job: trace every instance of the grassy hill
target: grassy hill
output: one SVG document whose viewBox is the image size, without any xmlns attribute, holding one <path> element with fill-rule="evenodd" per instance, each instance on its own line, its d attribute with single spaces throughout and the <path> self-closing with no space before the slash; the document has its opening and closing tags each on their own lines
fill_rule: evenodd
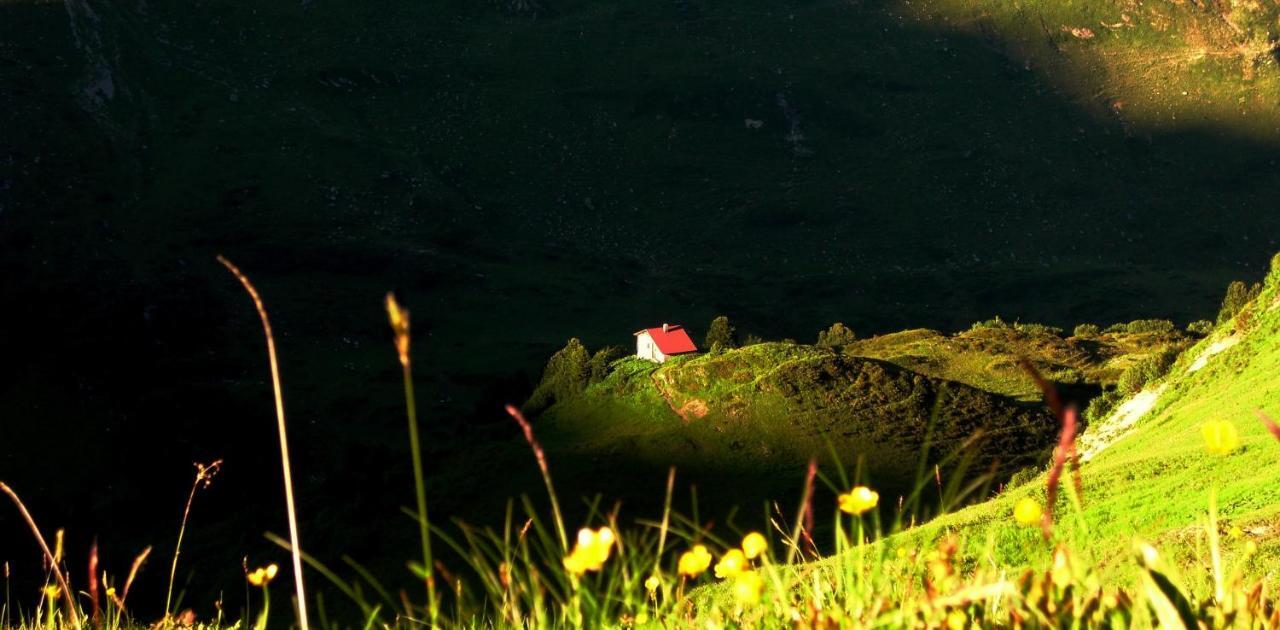
<svg viewBox="0 0 1280 630">
<path fill-rule="evenodd" d="M 1188 346 L 1191 338 L 1179 332 L 1110 332 L 1082 340 L 1045 327 L 994 321 L 951 336 L 928 330 L 905 331 L 830 348 L 786 342 L 759 343 L 736 349 L 674 358 L 661 365 L 631 357 L 615 361 L 607 375 L 578 394 L 561 399 L 537 417 L 537 431 L 554 459 L 570 462 L 592 460 L 609 464 L 567 472 L 561 485 L 570 494 L 587 480 L 591 489 L 609 496 L 608 479 L 625 488 L 627 477 L 676 466 L 687 484 L 699 484 L 707 512 L 750 509 L 765 502 L 793 503 L 800 489 L 796 481 L 808 460 L 855 465 L 890 496 L 910 495 L 918 478 L 922 450 L 931 449 L 926 466 L 955 471 L 962 450 L 968 477 L 991 472 L 993 487 L 1024 467 L 1044 461 L 1059 426 L 1043 407 L 1035 384 L 1018 362 L 1024 358 L 1081 403 L 1115 382 L 1125 367 L 1147 356 Z M 548 379 L 559 373 L 549 366 Z"/>
<path fill-rule="evenodd" d="M 1069 517 L 1064 517 L 1062 537 L 1087 555 L 1108 580 L 1128 580 L 1138 569 L 1130 554 L 1136 539 L 1152 542 L 1171 556 L 1188 575 L 1189 585 L 1203 591 L 1206 542 L 1201 524 L 1207 517 L 1210 491 L 1217 490 L 1219 528 L 1224 536 L 1237 527 L 1240 533 L 1223 546 L 1229 564 L 1242 564 L 1250 575 L 1261 576 L 1280 562 L 1280 532 L 1275 523 L 1280 510 L 1280 445 L 1257 418 L 1258 411 L 1280 416 L 1280 268 L 1278 256 L 1261 296 L 1183 355 L 1163 380 L 1148 386 L 1147 392 L 1160 392 L 1151 406 L 1130 430 L 1116 434 L 1082 466 L 1084 508 L 1079 529 Z M 1044 498 L 1045 479 L 1042 475 L 987 502 L 958 511 L 902 536 L 895 544 L 930 545 L 947 532 L 962 533 L 967 555 L 1013 567 L 1034 563 L 1043 549 L 1025 544 L 1034 535 L 1011 524 L 1012 505 L 1023 497 Z M 1201 427 L 1209 421 L 1232 421 L 1239 431 L 1241 448 L 1225 458 L 1206 453 Z M 1085 440 L 1094 432 L 1106 432 L 1113 416 L 1085 432 Z M 1250 540 L 1261 550 L 1251 557 L 1241 552 Z M 1228 337 L 1239 341 L 1214 354 Z M 1064 515 L 1072 512 L 1065 500 L 1057 507 Z"/>
</svg>

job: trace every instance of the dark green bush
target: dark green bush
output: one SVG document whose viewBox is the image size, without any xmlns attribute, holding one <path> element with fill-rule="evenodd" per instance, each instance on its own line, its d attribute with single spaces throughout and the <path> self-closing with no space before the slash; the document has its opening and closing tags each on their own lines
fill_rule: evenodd
<svg viewBox="0 0 1280 630">
<path fill-rule="evenodd" d="M 1174 332 L 1176 328 L 1172 321 L 1161 319 L 1144 319 L 1140 320 L 1135 320 L 1125 325 L 1126 332 L 1133 334 L 1144 333 L 1153 333 L 1166 334 Z"/>
<path fill-rule="evenodd" d="M 1086 424 L 1091 424 L 1099 422 L 1112 412 L 1117 405 L 1123 400 L 1124 396 L 1119 390 L 1113 388 L 1105 391 L 1091 400 L 1084 413 Z"/>
<path fill-rule="evenodd" d="M 970 330 L 993 329 L 998 329 L 1009 328 L 1010 326 L 1007 322 L 1003 321 L 999 316 L 997 316 L 990 319 L 976 322 L 971 326 Z"/>
<path fill-rule="evenodd" d="M 828 330 L 818 332 L 817 345 L 821 347 L 832 347 L 848 345 L 856 341 L 856 334 L 842 323 L 836 322 Z"/>
<path fill-rule="evenodd" d="M 1098 336 L 1101 331 L 1098 325 L 1092 324 L 1078 324 L 1073 331 L 1073 336 L 1081 338 L 1090 338 Z"/>
<path fill-rule="evenodd" d="M 1229 285 L 1217 318 L 1218 323 L 1223 323 L 1235 317 L 1243 308 L 1247 304 L 1253 300 L 1260 294 L 1262 287 L 1261 283 L 1254 283 L 1251 287 L 1242 281 L 1233 281 Z"/>
<path fill-rule="evenodd" d="M 1032 323 L 1025 323 L 1015 322 L 1012 327 L 1017 331 L 1029 334 L 1044 334 L 1058 336 L 1064 332 L 1062 328 L 1054 327 L 1042 324 Z"/>
<path fill-rule="evenodd" d="M 736 330 L 727 317 L 722 315 L 713 319 L 704 341 L 704 348 L 713 351 L 732 349 L 737 347 Z"/>
<path fill-rule="evenodd" d="M 526 412 L 532 414 L 538 413 L 558 402 L 570 399 L 582 393 L 591 381 L 592 371 L 592 363 L 590 355 L 579 339 L 571 337 L 564 348 L 558 351 L 549 359 L 540 382 L 524 406 Z"/>
<path fill-rule="evenodd" d="M 765 343 L 765 339 L 757 335 L 753 334 L 747 334 L 744 339 L 742 345 L 744 347 L 756 345 L 760 344 Z"/>
<path fill-rule="evenodd" d="M 1013 474 L 1005 485 L 1005 490 L 1010 490 L 1025 485 L 1035 479 L 1042 470 L 1042 466 L 1032 465 L 1020 469 Z"/>
<path fill-rule="evenodd" d="M 1170 348 L 1141 358 L 1123 372 L 1117 383 L 1117 389 L 1123 396 L 1136 393 L 1148 384 L 1165 375 L 1176 360 L 1179 353 L 1178 350 Z"/>
<path fill-rule="evenodd" d="M 591 357 L 589 383 L 592 384 L 603 381 L 611 372 L 613 363 L 627 354 L 624 348 L 617 346 L 606 346 L 598 351 Z"/>
<path fill-rule="evenodd" d="M 1208 320 L 1199 320 L 1189 323 L 1185 331 L 1191 334 L 1201 336 L 1206 336 L 1212 333 L 1215 327 L 1214 323 Z"/>
</svg>

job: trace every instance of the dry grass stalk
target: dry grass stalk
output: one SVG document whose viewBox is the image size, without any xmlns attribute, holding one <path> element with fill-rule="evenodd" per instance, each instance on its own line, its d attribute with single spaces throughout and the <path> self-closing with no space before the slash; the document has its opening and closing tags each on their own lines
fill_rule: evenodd
<svg viewBox="0 0 1280 630">
<path fill-rule="evenodd" d="M 265 307 L 256 289 L 247 277 L 236 266 L 220 254 L 216 259 L 237 278 L 251 298 L 259 316 L 263 327 L 267 345 L 272 379 L 283 471 L 288 522 L 290 530 L 292 562 L 295 582 L 300 630 L 309 630 L 305 592 L 302 571 L 301 553 L 295 505 L 282 392 L 278 363 L 273 333 Z"/>
<path fill-rule="evenodd" d="M 194 463 L 197 471 L 184 511 L 172 561 L 165 607 L 165 619 L 169 621 L 171 614 L 171 608 L 172 594 L 181 547 L 194 498 L 198 489 L 209 486 L 222 465 L 222 460 L 218 460 L 208 465 Z"/>
<path fill-rule="evenodd" d="M 99 582 L 97 577 L 99 560 L 97 539 L 95 538 L 91 545 L 88 561 L 88 578 L 89 592 L 91 603 L 91 613 L 90 617 L 96 624 L 100 615 Z"/>
<path fill-rule="evenodd" d="M 42 550 L 58 583 L 68 615 L 72 622 L 72 626 L 78 630 L 81 626 L 81 620 L 71 595 L 71 589 L 58 565 L 55 554 L 51 550 L 38 528 L 34 520 L 19 497 L 7 484 L 0 482 L 0 492 L 7 494 L 14 503 L 25 521 L 28 525 Z"/>
<path fill-rule="evenodd" d="M 148 546 L 139 554 L 135 558 L 119 597 L 116 601 L 118 607 L 123 610 L 131 587 L 141 567 L 149 556 L 152 550 L 152 546 Z"/>
<path fill-rule="evenodd" d="M 519 409 L 512 405 L 506 405 L 505 410 L 520 426 L 526 439 L 534 453 L 548 492 L 562 548 L 567 551 L 569 547 L 561 513 L 553 486 L 545 453 L 534 435 L 531 425 Z"/>
<path fill-rule="evenodd" d="M 794 528 L 790 536 L 790 542 L 786 559 L 786 564 L 792 564 L 800 550 L 801 539 L 808 540 L 809 534 L 805 526 L 806 516 L 810 514 L 813 491 L 817 468 L 816 460 L 810 459 L 806 472 L 806 477 L 799 511 L 796 518 Z"/>
</svg>

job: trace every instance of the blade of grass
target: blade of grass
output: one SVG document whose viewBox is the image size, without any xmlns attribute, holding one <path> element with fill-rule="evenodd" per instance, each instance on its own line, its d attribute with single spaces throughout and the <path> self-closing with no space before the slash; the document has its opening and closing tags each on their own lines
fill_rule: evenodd
<svg viewBox="0 0 1280 630">
<path fill-rule="evenodd" d="M 286 427 L 283 400 L 276 349 L 272 330 L 265 307 L 255 287 L 239 268 L 226 258 L 220 255 L 216 259 L 233 274 L 242 285 L 251 298 L 261 321 L 266 339 L 273 386 L 285 490 L 287 514 L 290 531 L 292 560 L 297 600 L 300 630 L 309 630 L 301 556 Z"/>
<path fill-rule="evenodd" d="M 428 614 L 434 626 L 438 608 L 429 535 L 429 523 L 426 499 L 415 394 L 412 382 L 410 348 L 410 312 L 399 305 L 392 293 L 388 293 L 385 298 L 385 304 L 391 326 L 394 333 L 397 352 L 402 369 L 402 376 L 407 413 L 410 446 L 415 486 L 415 492 L 418 512 L 417 517 L 421 542 L 428 604 Z"/>
<path fill-rule="evenodd" d="M 50 549 L 34 520 L 17 494 L 5 482 L 0 482 L 0 492 L 7 494 L 14 503 L 24 520 L 28 525 L 50 565 L 52 571 L 57 581 L 73 627 L 77 629 L 81 628 L 81 619 L 71 595 L 71 590 L 59 566 L 54 554 Z"/>
</svg>

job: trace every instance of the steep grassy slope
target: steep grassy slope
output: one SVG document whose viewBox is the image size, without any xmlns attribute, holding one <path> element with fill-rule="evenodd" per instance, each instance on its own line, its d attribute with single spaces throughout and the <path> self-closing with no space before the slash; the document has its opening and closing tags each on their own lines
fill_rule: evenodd
<svg viewBox="0 0 1280 630">
<path fill-rule="evenodd" d="M 1047 379 L 1077 398 L 1093 395 L 1103 386 L 1114 384 L 1125 368 L 1147 355 L 1184 347 L 1192 341 L 1188 336 L 1174 332 L 1156 332 L 1142 333 L 1110 332 L 1087 338 L 1067 337 L 1033 326 L 1004 323 L 997 319 L 950 336 L 931 330 L 917 329 L 860 340 L 843 348 L 847 355 L 881 359 L 934 377 L 949 379 L 1028 402 L 1039 401 L 1042 394 L 1019 364 L 1019 359 L 1026 359 Z"/>
<path fill-rule="evenodd" d="M 1259 409 L 1280 416 L 1280 260 L 1278 256 L 1261 297 L 1182 357 L 1167 378 L 1150 391 L 1161 391 L 1153 408 L 1140 418 L 1133 430 L 1120 436 L 1083 465 L 1083 522 L 1078 527 L 1066 500 L 1059 502 L 1058 536 L 1071 540 L 1111 577 L 1127 577 L 1136 568 L 1129 552 L 1136 539 L 1152 541 L 1166 554 L 1202 576 L 1207 557 L 1204 528 L 1211 492 L 1218 494 L 1219 519 L 1228 565 L 1243 561 L 1254 575 L 1274 568 L 1280 559 L 1280 444 L 1255 417 Z M 1011 512 L 1015 501 L 1030 496 L 1044 501 L 1044 475 L 1025 485 L 901 535 L 899 543 L 930 547 L 944 532 L 960 533 L 969 559 L 1017 567 L 1043 557 L 1048 547 L 1038 541 L 1039 532 L 1013 526 Z M 1230 420 L 1239 429 L 1242 448 L 1226 457 L 1206 454 L 1200 427 L 1211 420 Z M 1200 363 L 1207 350 L 1231 334 L 1240 336 L 1240 342 Z M 1261 547 L 1257 555 L 1246 559 L 1241 551 L 1250 539 Z M 1238 535 L 1226 535 L 1238 527 Z"/>
<path fill-rule="evenodd" d="M 942 462 L 942 471 L 954 470 L 963 451 L 969 475 L 991 471 L 999 481 L 1020 468 L 1043 460 L 1058 428 L 1040 404 L 1031 379 L 1016 363 L 1025 356 L 1052 379 L 1083 394 L 1114 382 L 1115 366 L 1187 340 L 1184 335 L 1108 334 L 1093 340 L 1065 339 L 1054 332 L 1027 326 L 987 326 L 950 336 L 925 329 L 883 336 L 836 348 L 783 343 L 761 343 L 729 351 L 675 358 L 661 366 L 631 357 L 615 362 L 608 378 L 549 408 L 538 420 L 538 431 L 556 461 L 608 461 L 583 472 L 608 496 L 610 487 L 602 481 L 675 465 L 688 482 L 700 484 L 713 498 L 703 509 L 750 509 L 763 500 L 796 499 L 804 464 L 813 456 L 826 465 L 834 458 L 860 469 L 890 496 L 910 493 L 917 478 L 923 448 L 930 445 L 929 463 Z"/>
</svg>

